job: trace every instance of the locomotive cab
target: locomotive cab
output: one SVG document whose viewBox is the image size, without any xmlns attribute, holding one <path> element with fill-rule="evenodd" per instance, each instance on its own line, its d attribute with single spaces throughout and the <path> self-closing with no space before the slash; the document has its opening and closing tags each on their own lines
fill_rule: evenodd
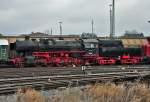
<svg viewBox="0 0 150 102">
<path fill-rule="evenodd" d="M 98 43 L 99 43 L 97 39 L 83 39 L 82 42 L 83 40 L 84 50 L 90 55 L 98 55 L 99 54 Z"/>
<path fill-rule="evenodd" d="M 82 39 L 81 42 L 82 40 L 82 44 L 84 48 L 84 50 L 86 53 L 83 57 L 83 58 L 85 61 L 85 65 L 93 65 L 94 63 L 94 65 L 98 63 L 97 60 L 98 55 L 99 57 L 98 53 L 99 54 L 98 44 L 98 40 L 96 39 Z"/>
</svg>

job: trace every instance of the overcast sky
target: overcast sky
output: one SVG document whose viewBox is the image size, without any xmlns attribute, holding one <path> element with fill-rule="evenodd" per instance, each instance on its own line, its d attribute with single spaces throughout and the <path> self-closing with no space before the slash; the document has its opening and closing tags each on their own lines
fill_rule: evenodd
<svg viewBox="0 0 150 102">
<path fill-rule="evenodd" d="M 110 4 L 112 0 L 0 0 L 0 33 L 7 34 L 24 34 L 32 32 L 44 32 L 47 30 L 53 29 L 53 33 L 55 34 L 59 34 L 59 26 L 58 22 L 61 21 L 63 22 L 63 34 L 80 34 L 83 32 L 91 32 L 91 19 L 94 19 L 94 32 L 100 35 L 108 35 L 109 33 L 109 4 Z M 121 35 L 123 34 L 125 30 L 136 30 L 140 32 L 142 32 L 146 35 L 150 35 L 150 23 L 146 22 L 150 19 L 150 0 L 116 0 L 116 33 L 117 35 Z"/>
</svg>

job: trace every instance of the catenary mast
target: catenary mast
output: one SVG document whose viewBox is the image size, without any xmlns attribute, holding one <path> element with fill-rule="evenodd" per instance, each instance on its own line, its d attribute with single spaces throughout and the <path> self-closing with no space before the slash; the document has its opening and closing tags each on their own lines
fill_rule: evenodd
<svg viewBox="0 0 150 102">
<path fill-rule="evenodd" d="M 92 18 L 92 24 L 91 22 L 92 26 L 92 34 L 94 34 L 94 22 Z"/>
<path fill-rule="evenodd" d="M 111 22 L 110 20 L 111 24 L 111 31 L 112 29 L 110 36 L 111 39 L 113 39 L 115 35 L 115 0 L 113 0 L 112 3 L 112 11 L 109 12 L 111 12 L 111 16 L 110 14 L 111 20 L 110 18 Z"/>
</svg>

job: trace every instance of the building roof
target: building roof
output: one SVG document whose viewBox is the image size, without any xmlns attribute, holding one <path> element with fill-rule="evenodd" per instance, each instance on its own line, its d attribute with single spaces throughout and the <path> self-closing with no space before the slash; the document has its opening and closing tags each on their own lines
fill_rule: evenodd
<svg viewBox="0 0 150 102">
<path fill-rule="evenodd" d="M 135 34 L 126 34 L 122 37 L 127 38 L 144 38 L 144 34 L 142 33 L 137 34 L 139 33 Z"/>
<path fill-rule="evenodd" d="M 8 40 L 4 39 L 0 39 L 0 45 L 9 45 Z"/>
</svg>

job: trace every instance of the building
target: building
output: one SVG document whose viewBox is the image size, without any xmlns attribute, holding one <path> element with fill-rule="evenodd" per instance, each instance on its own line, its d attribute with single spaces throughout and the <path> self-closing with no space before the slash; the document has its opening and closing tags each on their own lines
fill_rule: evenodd
<svg viewBox="0 0 150 102">
<path fill-rule="evenodd" d="M 29 36 L 31 40 L 34 39 L 38 40 L 41 39 L 60 39 L 61 38 L 65 40 L 71 40 L 78 39 L 81 37 L 78 35 L 60 35 L 62 36 L 58 35 L 50 35 L 43 33 L 37 32 L 33 32 L 30 34 L 22 34 L 18 36 L 0 36 L 1 39 L 6 39 L 10 42 L 8 43 L 13 43 L 17 41 L 18 40 L 25 40 L 25 37 L 28 36 Z"/>
</svg>

